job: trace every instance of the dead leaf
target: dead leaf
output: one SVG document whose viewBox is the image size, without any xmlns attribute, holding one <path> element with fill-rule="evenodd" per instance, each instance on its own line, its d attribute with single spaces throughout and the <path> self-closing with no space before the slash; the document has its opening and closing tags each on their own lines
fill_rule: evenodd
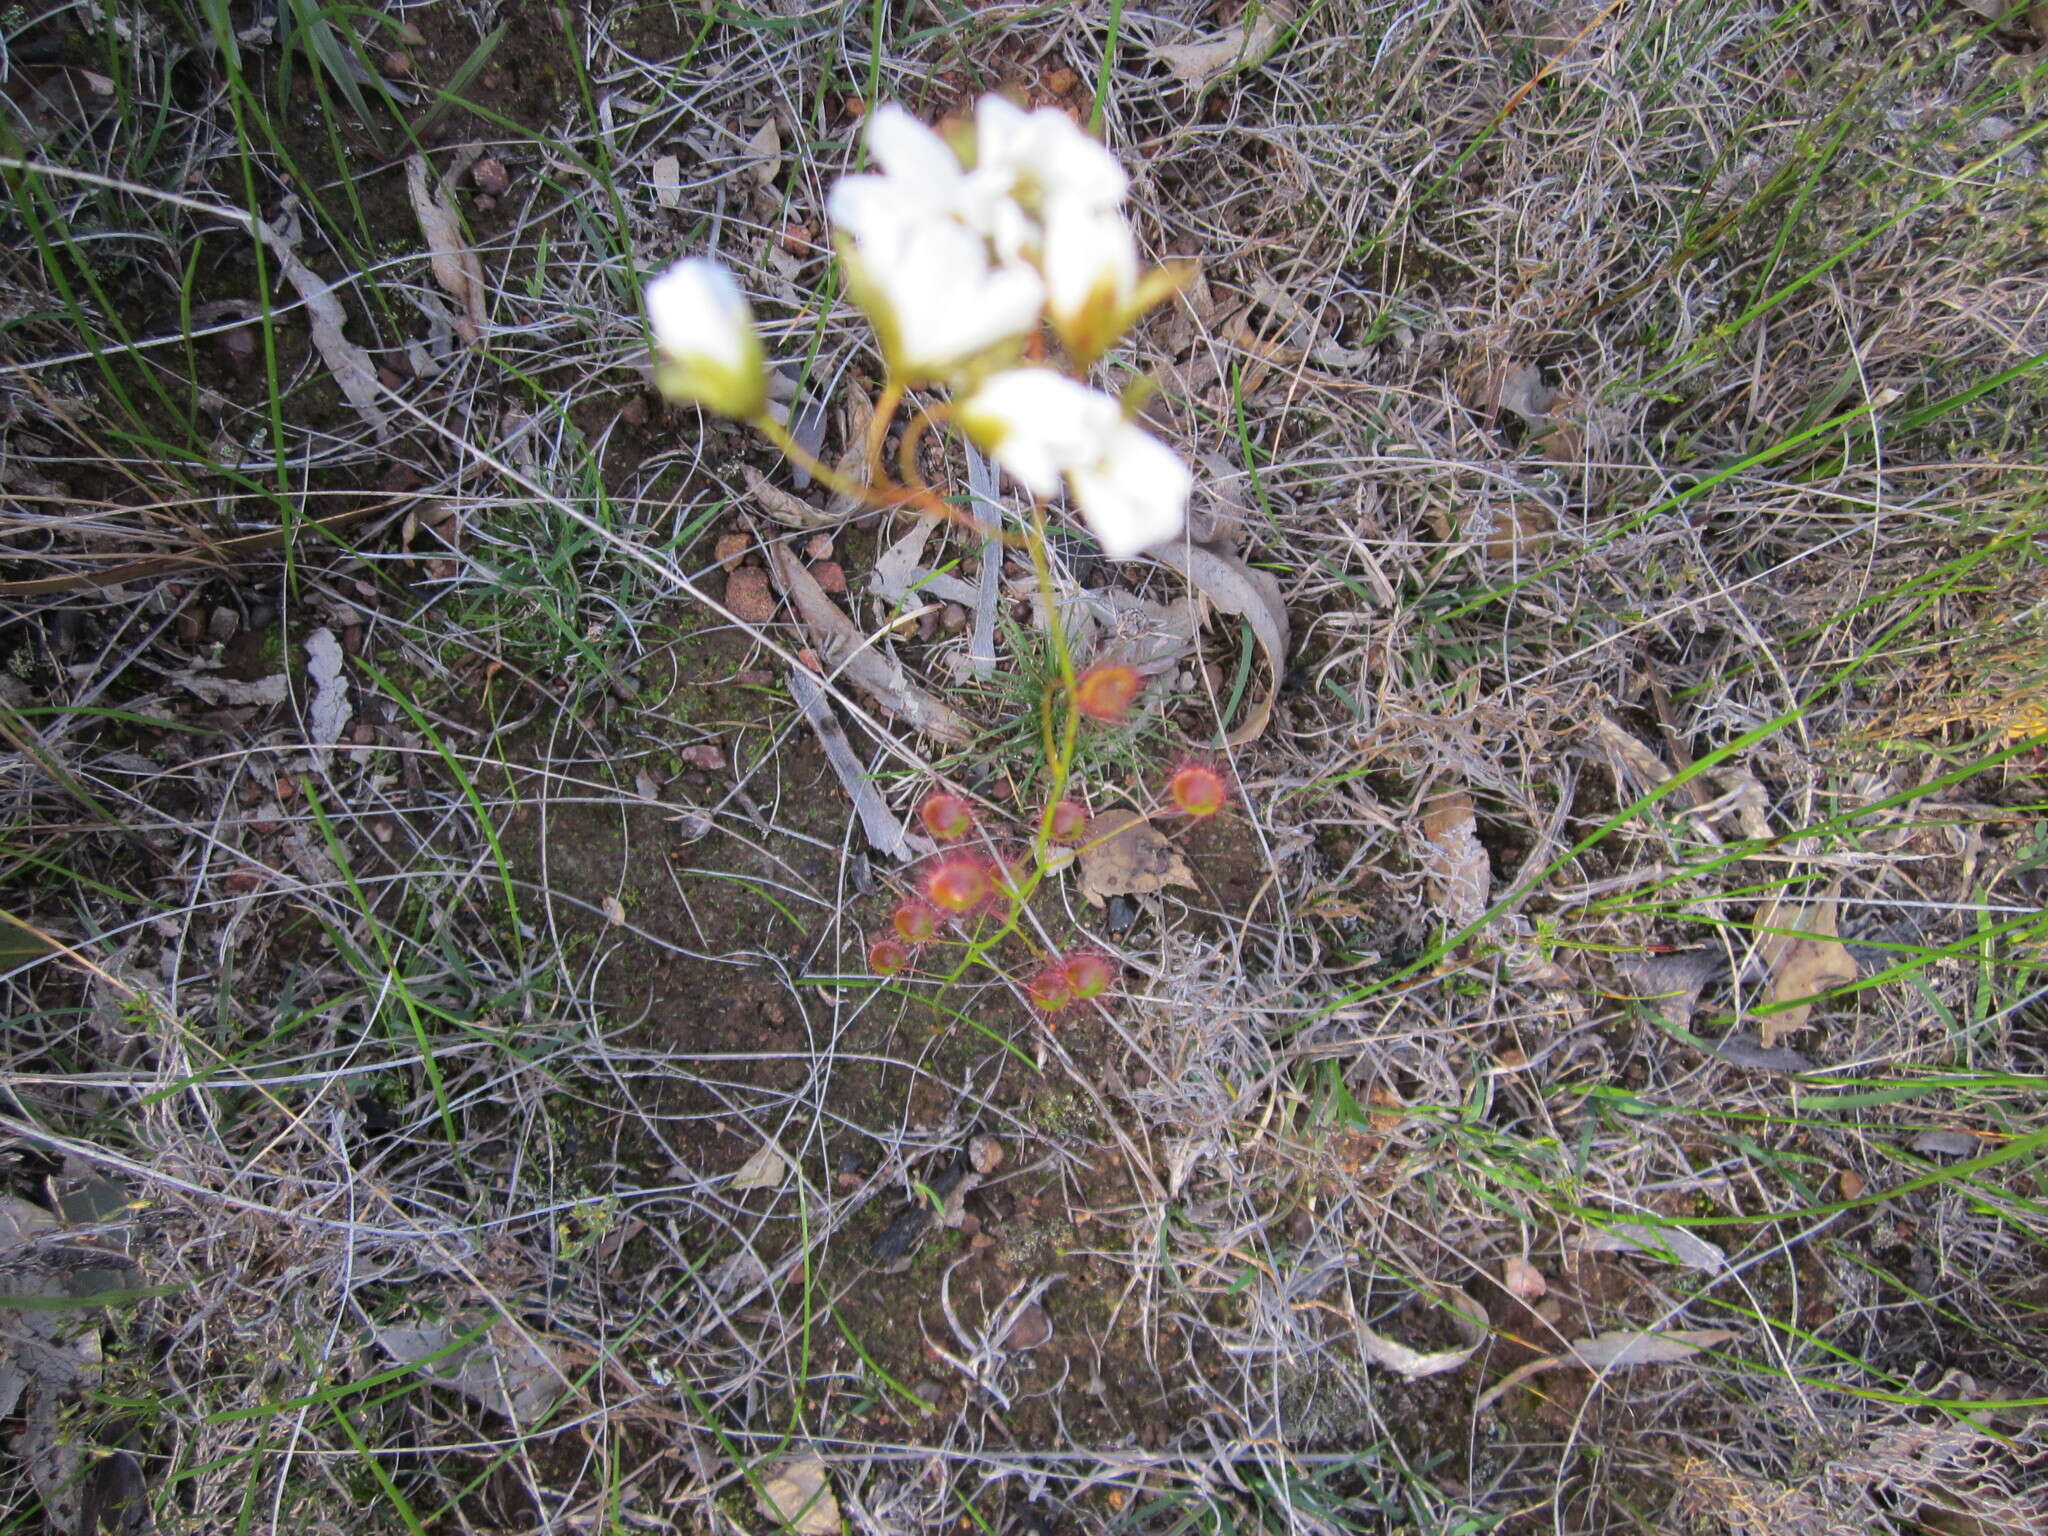
<svg viewBox="0 0 2048 1536">
<path fill-rule="evenodd" d="M 1435 793 L 1423 807 L 1422 826 L 1427 845 L 1423 870 L 1432 902 L 1452 929 L 1464 929 L 1479 919 L 1488 908 L 1491 874 L 1487 853 L 1477 837 L 1475 807 L 1471 796 L 1461 791 Z"/>
<path fill-rule="evenodd" d="M 1246 618 L 1264 654 L 1267 670 L 1267 686 L 1235 730 L 1227 735 L 1225 744 L 1238 747 L 1258 737 L 1267 727 L 1290 649 L 1288 619 L 1277 580 L 1270 572 L 1256 571 L 1236 559 L 1199 546 L 1168 544 L 1148 552 L 1153 558 L 1175 570 L 1220 612 Z"/>
<path fill-rule="evenodd" d="M 1682 1330 L 1659 1334 L 1634 1330 L 1614 1330 L 1568 1344 L 1566 1353 L 1542 1358 L 1520 1366 L 1482 1393 L 1474 1405 L 1474 1413 L 1482 1412 L 1516 1386 L 1538 1374 L 1565 1365 L 1577 1365 L 1600 1372 L 1644 1365 L 1678 1363 L 1737 1336 L 1730 1330 Z"/>
<path fill-rule="evenodd" d="M 1723 1272 L 1728 1264 L 1723 1249 L 1682 1227 L 1666 1227 L 1634 1222 L 1618 1222 L 1590 1233 L 1575 1245 L 1580 1252 L 1641 1252 L 1692 1268 L 1715 1274 Z"/>
<path fill-rule="evenodd" d="M 845 515 L 837 515 L 815 508 L 798 496 L 773 485 L 764 474 L 750 465 L 741 465 L 741 474 L 749 493 L 759 510 L 778 523 L 791 528 L 806 530 L 838 525 L 846 521 Z"/>
<path fill-rule="evenodd" d="M 621 900 L 616 895 L 608 894 L 601 898 L 600 906 L 608 924 L 615 927 L 624 926 L 628 920 L 626 911 Z"/>
<path fill-rule="evenodd" d="M 1174 845 L 1140 812 L 1114 809 L 1091 819 L 1079 851 L 1079 889 L 1086 900 L 1099 907 L 1111 896 L 1153 894 L 1170 885 L 1198 888 L 1192 871 Z"/>
<path fill-rule="evenodd" d="M 251 681 L 244 681 L 218 674 L 189 671 L 166 673 L 166 680 L 185 689 L 210 706 L 221 708 L 276 705 L 285 702 L 290 697 L 290 679 L 283 673 Z"/>
<path fill-rule="evenodd" d="M 420 1366 L 424 1378 L 451 1389 L 522 1426 L 536 1421 L 568 1388 L 566 1362 L 511 1321 L 500 1318 L 469 1343 L 444 1355 L 440 1353 L 476 1328 L 475 1320 L 454 1319 L 418 1326 L 393 1325 L 373 1330 L 378 1345 L 399 1364 Z"/>
<path fill-rule="evenodd" d="M 1395 1341 L 1360 1323 L 1354 1325 L 1354 1334 L 1361 1354 L 1374 1363 L 1411 1381 L 1458 1369 L 1470 1359 L 1487 1337 L 1486 1313 L 1463 1289 L 1445 1284 L 1427 1286 L 1450 1319 L 1464 1343 L 1450 1350 L 1424 1352 Z"/>
<path fill-rule="evenodd" d="M 681 200 L 681 167 L 679 157 L 671 154 L 657 157 L 652 163 L 650 178 L 657 205 L 667 209 L 679 208 Z"/>
<path fill-rule="evenodd" d="M 450 295 L 460 310 L 455 326 L 465 344 L 474 345 L 482 336 L 486 320 L 486 289 L 480 260 L 463 235 L 460 220 L 448 185 L 430 187 L 428 162 L 423 154 L 414 154 L 407 159 L 406 174 L 408 192 L 428 246 L 431 268 L 439 285 Z"/>
<path fill-rule="evenodd" d="M 392 426 L 381 404 L 381 388 L 374 365 L 365 351 L 345 338 L 347 314 L 330 285 L 304 264 L 297 255 L 295 243 L 259 217 L 250 219 L 250 228 L 271 250 L 287 279 L 304 302 L 311 326 L 311 340 L 347 400 L 380 441 L 391 436 Z"/>
<path fill-rule="evenodd" d="M 1958 1157 L 1975 1156 L 1983 1150 L 1985 1144 L 1971 1133 L 1949 1130 L 1931 1129 L 1919 1133 L 1910 1144 L 1911 1150 L 1919 1154 Z"/>
<path fill-rule="evenodd" d="M 826 594 L 789 546 L 776 539 L 767 543 L 771 570 L 777 583 L 813 637 L 820 658 L 827 672 L 870 693 L 883 709 L 938 740 L 959 746 L 972 739 L 974 728 L 966 718 L 911 681 L 900 664 L 871 644 Z"/>
<path fill-rule="evenodd" d="M 829 1483 L 824 1460 L 812 1451 L 777 1464 L 762 1475 L 758 1502 L 762 1512 L 799 1536 L 836 1536 L 841 1527 L 841 1513 Z"/>
<path fill-rule="evenodd" d="M 741 1167 L 732 1177 L 730 1187 L 737 1191 L 780 1188 L 788 1173 L 788 1163 L 773 1141 L 765 1141 L 762 1145 Z"/>
<path fill-rule="evenodd" d="M 749 140 L 746 147 L 748 158 L 747 172 L 755 185 L 765 187 L 771 184 L 780 172 L 782 160 L 780 132 L 776 119 L 771 115 Z"/>
<path fill-rule="evenodd" d="M 308 708 L 308 731 L 311 742 L 325 748 L 340 740 L 352 714 L 341 646 L 331 629 L 324 626 L 311 631 L 305 643 L 308 660 L 308 679 L 313 688 Z"/>
<path fill-rule="evenodd" d="M 1691 1358 L 1702 1351 L 1719 1345 L 1737 1336 L 1730 1330 L 1684 1330 L 1660 1333 L 1631 1330 L 1611 1330 L 1568 1345 L 1575 1362 L 1593 1370 L 1619 1369 L 1642 1365 L 1674 1363 Z"/>
<path fill-rule="evenodd" d="M 1537 1300 L 1548 1293 L 1547 1280 L 1540 1271 L 1526 1259 L 1519 1256 L 1510 1256 L 1502 1264 L 1502 1284 L 1509 1294 L 1523 1300 Z"/>
<path fill-rule="evenodd" d="M 1639 955 L 1616 963 L 1616 971 L 1623 988 L 1622 995 L 1656 1003 L 1657 1011 L 1675 1027 L 1686 1028 L 1705 988 L 1727 972 L 1727 957 L 1719 950 L 1700 948 Z"/>
<path fill-rule="evenodd" d="M 1758 949 L 1772 976 L 1766 1003 L 1788 1005 L 1758 1017 L 1761 1042 L 1767 1048 L 1775 1047 L 1783 1036 L 1808 1027 L 1814 999 L 1858 978 L 1857 963 L 1837 937 L 1837 903 L 1830 899 L 1798 907 L 1775 903 L 1758 924 L 1769 931 Z"/>
<path fill-rule="evenodd" d="M 1192 90 L 1199 90 L 1226 73 L 1259 67 L 1276 51 L 1296 14 L 1291 0 L 1254 0 L 1240 23 L 1201 40 L 1177 45 L 1151 45 L 1150 52 L 1177 78 Z"/>
</svg>

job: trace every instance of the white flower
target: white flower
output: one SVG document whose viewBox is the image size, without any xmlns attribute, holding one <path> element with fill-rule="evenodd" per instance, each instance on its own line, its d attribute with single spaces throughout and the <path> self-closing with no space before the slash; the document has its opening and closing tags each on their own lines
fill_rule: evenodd
<svg viewBox="0 0 2048 1536">
<path fill-rule="evenodd" d="M 1047 369 L 1018 369 L 995 374 L 955 408 L 957 421 L 1001 466 L 1038 497 L 1051 497 L 1064 474 L 1087 523 L 1110 559 L 1124 559 L 1181 531 L 1193 479 L 1188 467 L 1165 443 L 1125 421 L 1118 401 Z"/>
<path fill-rule="evenodd" d="M 1140 275 L 1134 235 L 1121 212 L 1098 210 L 1064 199 L 1048 209 L 1040 264 L 1046 286 L 1050 317 L 1061 339 L 1084 367 L 1118 339 L 1131 319 Z"/>
<path fill-rule="evenodd" d="M 876 162 L 905 192 L 924 193 L 936 206 L 953 206 L 966 175 L 955 152 L 935 131 L 892 102 L 881 107 L 870 117 L 866 129 L 866 143 Z"/>
<path fill-rule="evenodd" d="M 658 388 L 669 398 L 695 400 L 717 413 L 746 420 L 759 416 L 766 404 L 765 363 L 749 306 L 736 281 L 724 266 L 701 257 L 680 261 L 645 285 L 644 296 L 656 351 Z"/>
<path fill-rule="evenodd" d="M 873 323 L 886 361 L 901 383 L 947 378 L 967 362 L 1004 343 L 1017 341 L 1037 326 L 1043 307 L 1043 286 L 1036 272 L 1019 265 L 991 266 L 982 238 L 968 227 L 899 189 L 888 177 L 861 177 L 844 179 L 833 191 L 829 207 L 834 221 L 849 238 L 840 248 L 852 295 Z"/>
<path fill-rule="evenodd" d="M 1042 213 L 1056 202 L 1067 201 L 1090 209 L 1113 209 L 1121 203 L 1128 189 L 1128 177 L 1114 155 L 1059 110 L 1049 107 L 1028 113 L 998 95 L 985 95 L 977 106 L 975 176 L 997 182 L 1028 211 Z"/>
<path fill-rule="evenodd" d="M 1188 466 L 1166 444 L 1127 422 L 1112 436 L 1095 462 L 1069 469 L 1069 481 L 1076 500 L 1109 559 L 1124 559 L 1181 533 L 1193 480 Z"/>
</svg>

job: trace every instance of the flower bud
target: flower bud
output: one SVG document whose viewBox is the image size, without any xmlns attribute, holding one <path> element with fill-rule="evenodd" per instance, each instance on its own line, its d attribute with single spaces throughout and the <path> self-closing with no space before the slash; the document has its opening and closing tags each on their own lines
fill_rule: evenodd
<svg viewBox="0 0 2048 1536">
<path fill-rule="evenodd" d="M 1061 963 L 1061 968 L 1072 996 L 1076 999 L 1086 1000 L 1100 996 L 1108 990 L 1115 980 L 1115 968 L 1109 958 L 1097 951 L 1083 950 L 1069 955 Z"/>
<path fill-rule="evenodd" d="M 1049 837 L 1056 842 L 1070 843 L 1079 839 L 1085 830 L 1089 820 L 1088 814 L 1082 806 L 1071 799 L 1062 799 L 1049 808 L 1045 824 Z"/>
<path fill-rule="evenodd" d="M 905 943 L 915 945 L 929 942 L 937 933 L 938 913 L 932 905 L 920 899 L 910 897 L 899 904 L 892 915 L 892 927 L 897 937 Z"/>
<path fill-rule="evenodd" d="M 1123 664 L 1099 663 L 1088 668 L 1077 677 L 1074 688 L 1075 708 L 1087 718 L 1104 723 L 1120 720 L 1127 714 L 1142 684 L 1139 675 L 1134 668 Z"/>
<path fill-rule="evenodd" d="M 745 420 L 758 418 L 766 406 L 766 372 L 762 351 L 746 299 L 727 268 L 707 259 L 693 258 L 679 262 L 646 284 L 644 295 L 655 348 L 657 386 L 669 400 L 694 401 L 719 414 Z"/>
<path fill-rule="evenodd" d="M 946 855 L 934 861 L 925 872 L 923 880 L 924 893 L 932 905 L 947 913 L 958 915 L 970 912 L 981 905 L 990 897 L 992 887 L 988 871 L 982 859 L 970 854 L 960 853 Z"/>
<path fill-rule="evenodd" d="M 1045 1013 L 1059 1012 L 1069 1006 L 1073 997 L 1071 985 L 1062 968 L 1057 965 L 1047 965 L 1025 981 L 1025 993 L 1032 1006 Z"/>
<path fill-rule="evenodd" d="M 1210 764 L 1197 760 L 1186 760 L 1177 765 L 1169 776 L 1166 796 L 1175 809 L 1186 815 L 1201 818 L 1215 815 L 1225 807 L 1229 798 L 1228 787 L 1221 773 Z"/>
<path fill-rule="evenodd" d="M 920 817 L 927 832 L 940 841 L 957 841 L 971 833 L 974 823 L 973 808 L 965 798 L 949 792 L 937 792 L 928 797 L 920 807 Z"/>
</svg>

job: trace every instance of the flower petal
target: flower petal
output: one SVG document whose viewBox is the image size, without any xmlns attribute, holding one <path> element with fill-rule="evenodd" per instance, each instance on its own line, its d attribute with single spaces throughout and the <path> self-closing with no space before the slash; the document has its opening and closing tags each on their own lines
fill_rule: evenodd
<svg viewBox="0 0 2048 1536">
<path fill-rule="evenodd" d="M 1077 503 L 1108 558 L 1124 559 L 1182 532 L 1193 477 L 1186 463 L 1165 444 L 1138 427 L 1122 424 L 1098 462 L 1069 469 L 1069 479 Z"/>
<path fill-rule="evenodd" d="M 891 178 L 903 184 L 906 190 L 923 193 L 939 203 L 950 201 L 964 175 L 956 154 L 937 133 L 893 102 L 879 108 L 869 120 L 865 140 L 875 160 Z"/>
</svg>

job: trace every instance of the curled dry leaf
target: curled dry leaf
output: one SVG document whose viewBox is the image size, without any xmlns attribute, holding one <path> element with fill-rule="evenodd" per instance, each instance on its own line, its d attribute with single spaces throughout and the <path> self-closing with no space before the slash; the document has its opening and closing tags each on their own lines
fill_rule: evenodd
<svg viewBox="0 0 2048 1536">
<path fill-rule="evenodd" d="M 760 1483 L 759 1501 L 761 1512 L 798 1536 L 836 1536 L 841 1527 L 840 1509 L 829 1483 L 825 1461 L 813 1451 L 780 1462 L 763 1473 Z"/>
<path fill-rule="evenodd" d="M 1466 1292 L 1455 1286 L 1439 1284 L 1427 1287 L 1450 1320 L 1463 1343 L 1451 1350 L 1419 1351 L 1357 1323 L 1354 1331 L 1360 1353 L 1372 1362 L 1411 1381 L 1461 1368 L 1487 1338 L 1486 1313 Z"/>
<path fill-rule="evenodd" d="M 1151 53 L 1177 78 L 1191 89 L 1199 90 L 1220 77 L 1237 70 L 1259 67 L 1278 49 L 1296 15 L 1292 0 L 1253 0 L 1241 22 L 1211 36 L 1184 44 L 1151 46 Z"/>
<path fill-rule="evenodd" d="M 1153 894 L 1170 885 L 1197 887 L 1192 871 L 1168 839 L 1142 813 L 1126 810 L 1110 810 L 1090 820 L 1079 853 L 1079 889 L 1086 900 L 1099 907 L 1111 896 Z"/>
<path fill-rule="evenodd" d="M 748 175 L 757 186 L 765 187 L 774 181 L 780 171 L 782 163 L 782 146 L 777 120 L 771 115 L 749 139 L 746 147 Z"/>
<path fill-rule="evenodd" d="M 426 156 L 416 153 L 408 158 L 406 168 L 407 189 L 429 249 L 430 264 L 436 280 L 459 308 L 455 326 L 465 344 L 474 345 L 481 337 L 485 324 L 486 289 L 480 261 L 462 234 L 461 222 L 447 184 L 431 187 Z"/>
<path fill-rule="evenodd" d="M 331 629 L 323 626 L 312 631 L 307 638 L 308 676 L 312 689 L 308 710 L 308 730 L 311 741 L 317 746 L 326 747 L 338 742 L 352 715 L 341 647 Z"/>
<path fill-rule="evenodd" d="M 741 465 L 741 474 L 750 495 L 758 509 L 778 523 L 794 529 L 807 530 L 838 525 L 846 520 L 844 515 L 828 513 L 812 506 L 800 497 L 774 485 L 758 470 L 749 465 Z"/>
<path fill-rule="evenodd" d="M 1726 1270 L 1727 1260 L 1723 1249 L 1682 1227 L 1668 1227 L 1632 1222 L 1619 1222 L 1590 1233 L 1576 1245 L 1581 1252 L 1641 1252 L 1688 1267 L 1715 1274 Z"/>
<path fill-rule="evenodd" d="M 1240 724 L 1226 736 L 1226 744 L 1239 747 L 1261 735 L 1268 724 L 1290 648 L 1288 619 L 1277 581 L 1269 572 L 1253 570 L 1239 560 L 1198 546 L 1169 543 L 1149 552 L 1152 557 L 1178 572 L 1220 612 L 1245 618 L 1263 652 L 1267 668 L 1267 685 Z"/>
<path fill-rule="evenodd" d="M 788 1175 L 788 1162 L 773 1141 L 765 1141 L 762 1145 L 741 1167 L 733 1176 L 730 1187 L 735 1190 L 778 1189 Z"/>
<path fill-rule="evenodd" d="M 901 665 L 874 647 L 824 592 L 790 547 L 780 541 L 769 541 L 770 571 L 811 635 L 826 672 L 843 678 L 873 696 L 884 710 L 934 738 L 955 746 L 971 740 L 974 728 L 963 716 L 911 681 Z"/>
<path fill-rule="evenodd" d="M 1736 1337 L 1730 1330 L 1677 1330 L 1663 1334 L 1632 1330 L 1614 1330 L 1568 1344 L 1566 1353 L 1542 1358 L 1520 1366 L 1482 1393 L 1475 1404 L 1474 1413 L 1483 1412 L 1516 1386 L 1538 1374 L 1561 1366 L 1576 1365 L 1602 1372 L 1639 1366 L 1682 1362 Z"/>
<path fill-rule="evenodd" d="M 1758 948 L 1772 975 L 1766 1002 L 1786 1005 L 1757 1019 L 1763 1046 L 1774 1048 L 1783 1036 L 1808 1027 L 1814 999 L 1836 988 L 1855 981 L 1859 974 L 1856 962 L 1837 936 L 1837 904 L 1831 899 L 1800 906 L 1776 904 L 1758 925 L 1770 931 Z"/>
<path fill-rule="evenodd" d="M 1492 875 L 1487 855 L 1477 836 L 1474 802 L 1464 791 L 1446 791 L 1434 795 L 1424 804 L 1422 820 L 1426 842 L 1425 875 L 1431 900 L 1452 928 L 1461 930 L 1478 920 L 1487 909 Z"/>
<path fill-rule="evenodd" d="M 681 201 L 681 164 L 678 156 L 669 154 L 657 157 L 651 165 L 650 180 L 657 204 L 664 209 L 679 209 Z"/>
<path fill-rule="evenodd" d="M 313 272 L 297 255 L 296 243 L 261 218 L 251 218 L 250 227 L 274 254 L 285 276 L 304 303 L 311 325 L 311 341 L 347 400 L 380 441 L 391 436 L 391 423 L 381 404 L 381 389 L 374 366 L 365 350 L 345 338 L 347 315 L 330 284 Z"/>
<path fill-rule="evenodd" d="M 1536 1300 L 1548 1293 L 1547 1280 L 1540 1270 L 1523 1257 L 1510 1255 L 1502 1264 L 1502 1284 L 1509 1294 L 1523 1300 Z"/>
<path fill-rule="evenodd" d="M 417 1326 L 387 1326 L 373 1331 L 378 1346 L 401 1365 L 420 1365 L 420 1375 L 522 1425 L 535 1422 L 567 1388 L 569 1379 L 565 1359 L 508 1320 L 500 1318 L 473 1341 L 447 1354 L 440 1353 L 476 1328 L 476 1319 L 455 1319 Z"/>
</svg>

